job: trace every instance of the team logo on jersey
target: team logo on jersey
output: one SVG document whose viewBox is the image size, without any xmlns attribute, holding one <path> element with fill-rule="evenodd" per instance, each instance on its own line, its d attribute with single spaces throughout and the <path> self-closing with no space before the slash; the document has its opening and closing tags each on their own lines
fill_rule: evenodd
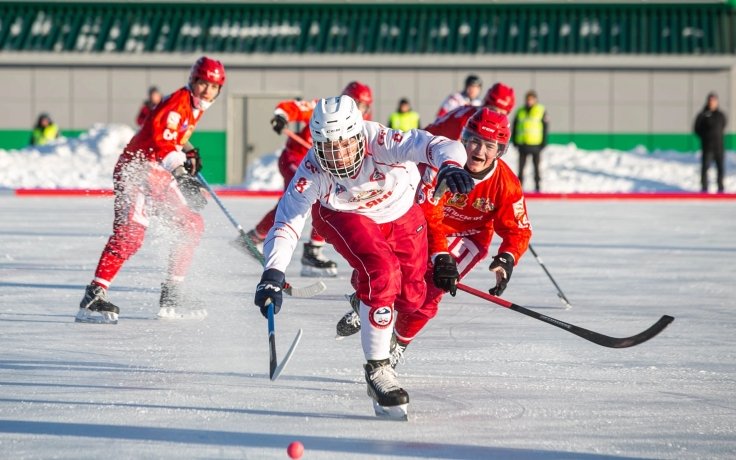
<svg viewBox="0 0 736 460">
<path fill-rule="evenodd" d="M 338 195 L 347 191 L 347 189 L 342 185 L 338 183 L 335 186 L 335 194 Z"/>
<path fill-rule="evenodd" d="M 167 115 L 166 126 L 168 129 L 173 130 L 177 130 L 178 128 L 179 123 L 181 120 L 181 116 L 179 113 L 172 111 Z"/>
<path fill-rule="evenodd" d="M 383 130 L 380 130 L 378 135 L 377 138 L 377 144 L 383 146 L 385 143 L 386 131 L 382 129 Z"/>
<path fill-rule="evenodd" d="M 349 202 L 353 203 L 362 201 L 369 200 L 383 193 L 385 191 L 382 189 L 375 189 L 373 190 L 361 192 L 355 195 L 349 199 Z"/>
<path fill-rule="evenodd" d="M 310 160 L 306 160 L 305 163 L 305 167 L 310 173 L 315 174 L 316 174 L 318 170 L 317 168 Z"/>
<path fill-rule="evenodd" d="M 381 307 L 374 307 L 370 309 L 369 316 L 372 325 L 379 329 L 385 329 L 391 326 L 393 319 L 393 308 L 386 306 Z"/>
<path fill-rule="evenodd" d="M 526 212 L 524 204 L 524 199 L 522 196 L 517 202 L 513 203 L 512 208 L 513 208 L 514 216 L 520 228 L 527 228 L 530 226 Z"/>
<path fill-rule="evenodd" d="M 191 136 L 195 128 L 194 125 L 189 125 L 181 139 L 180 144 L 186 144 L 189 139 Z"/>
<path fill-rule="evenodd" d="M 382 173 L 376 169 L 372 174 L 370 178 L 371 181 L 375 181 L 375 182 L 383 180 L 385 180 L 385 174 Z"/>
<path fill-rule="evenodd" d="M 486 198 L 476 198 L 471 206 L 481 212 L 487 213 L 493 211 L 495 208 L 494 204 Z"/>
<path fill-rule="evenodd" d="M 308 183 L 307 179 L 303 177 L 300 177 L 295 181 L 294 186 L 295 190 L 300 193 L 303 193 L 307 187 Z"/>
<path fill-rule="evenodd" d="M 458 208 L 463 208 L 466 206 L 468 198 L 466 194 L 455 193 L 446 201 L 446 205 Z"/>
</svg>

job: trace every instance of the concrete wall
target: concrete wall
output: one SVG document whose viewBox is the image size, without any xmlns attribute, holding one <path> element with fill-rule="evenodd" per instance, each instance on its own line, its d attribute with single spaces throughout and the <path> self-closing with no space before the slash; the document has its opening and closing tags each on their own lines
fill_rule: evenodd
<svg viewBox="0 0 736 460">
<path fill-rule="evenodd" d="M 226 129 L 227 93 L 297 93 L 306 98 L 321 97 L 338 94 L 347 82 L 356 79 L 369 84 L 374 90 L 374 120 L 385 123 L 401 97 L 408 97 L 425 124 L 431 122 L 442 99 L 448 94 L 459 89 L 467 73 L 477 73 L 485 83 L 484 92 L 494 81 L 502 81 L 516 89 L 518 105 L 523 103 L 523 95 L 530 87 L 538 91 L 541 102 L 547 106 L 554 131 L 570 133 L 688 133 L 693 116 L 702 106 L 708 91 L 718 91 L 724 111 L 733 113 L 733 69 L 540 69 L 530 68 L 508 69 L 481 69 L 469 67 L 453 69 L 387 68 L 346 69 L 342 68 L 229 68 L 223 98 L 215 104 L 201 123 L 199 129 L 221 131 Z M 4 97 L 4 110 L 0 111 L 0 129 L 22 129 L 32 126 L 39 112 L 49 112 L 62 129 L 83 130 L 98 122 L 132 124 L 149 86 L 156 84 L 165 92 L 172 91 L 186 83 L 188 67 L 158 67 L 152 64 L 144 67 L 120 67 L 0 66 L 0 83 L 9 90 Z M 263 113 L 264 127 L 268 127 L 269 113 Z"/>
<path fill-rule="evenodd" d="M 473 56 L 425 56 L 230 55 L 214 57 L 224 61 L 228 77 L 222 96 L 201 121 L 196 134 L 208 135 L 211 140 L 208 150 L 217 176 L 237 184 L 242 167 L 232 167 L 253 161 L 256 151 L 246 155 L 249 146 L 270 145 L 279 140 L 269 129 L 270 109 L 249 117 L 248 126 L 262 126 L 262 130 L 233 134 L 235 127 L 247 125 L 243 120 L 228 120 L 228 116 L 244 117 L 246 112 L 230 105 L 243 104 L 242 95 L 301 95 L 304 99 L 337 95 L 348 82 L 357 79 L 371 86 L 374 92 L 373 120 L 385 123 L 401 97 L 409 98 L 425 126 L 432 121 L 442 100 L 450 93 L 459 90 L 469 72 L 479 75 L 484 81 L 484 91 L 499 80 L 516 89 L 517 107 L 523 103 L 526 90 L 535 89 L 550 115 L 551 142 L 576 142 L 580 147 L 594 149 L 609 147 L 627 149 L 642 145 L 652 148 L 691 150 L 698 148 L 691 134 L 693 118 L 703 106 L 707 92 L 718 91 L 723 109 L 733 118 L 736 105 L 736 58 L 729 56 Z M 100 122 L 132 125 L 149 86 L 156 85 L 168 93 L 186 84 L 190 66 L 200 55 L 156 55 L 1 53 L 0 58 L 0 82 L 6 90 L 0 115 L 0 149 L 14 129 L 16 138 L 27 138 L 17 130 L 30 129 L 40 112 L 48 112 L 64 131 L 83 131 Z M 729 132 L 734 133 L 734 123 L 730 123 Z"/>
</svg>

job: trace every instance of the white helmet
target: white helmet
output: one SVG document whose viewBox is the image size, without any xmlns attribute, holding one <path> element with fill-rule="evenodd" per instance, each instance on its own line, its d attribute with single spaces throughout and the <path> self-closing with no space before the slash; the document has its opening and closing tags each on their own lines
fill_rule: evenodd
<svg viewBox="0 0 736 460">
<path fill-rule="evenodd" d="M 339 178 L 350 178 L 360 166 L 363 160 L 365 151 L 365 138 L 363 132 L 363 115 L 352 98 L 346 95 L 336 97 L 321 99 L 314 110 L 309 124 L 314 144 L 314 148 L 320 165 L 327 172 Z"/>
</svg>

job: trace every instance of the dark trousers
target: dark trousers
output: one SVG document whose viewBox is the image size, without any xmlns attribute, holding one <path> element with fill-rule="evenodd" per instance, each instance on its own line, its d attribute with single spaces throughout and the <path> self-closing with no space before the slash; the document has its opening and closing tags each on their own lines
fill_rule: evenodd
<svg viewBox="0 0 736 460">
<path fill-rule="evenodd" d="M 716 148 L 705 146 L 702 149 L 701 168 L 701 187 L 704 192 L 708 191 L 708 171 L 711 163 L 715 162 L 717 173 L 717 184 L 719 192 L 724 192 L 724 186 L 723 180 L 724 176 L 724 148 Z"/>
<path fill-rule="evenodd" d="M 531 155 L 532 159 L 534 172 L 535 190 L 540 191 L 541 176 L 540 173 L 540 162 L 542 147 L 541 145 L 532 146 L 528 145 L 518 145 L 519 157 L 518 177 L 523 186 L 524 170 L 527 156 Z"/>
</svg>

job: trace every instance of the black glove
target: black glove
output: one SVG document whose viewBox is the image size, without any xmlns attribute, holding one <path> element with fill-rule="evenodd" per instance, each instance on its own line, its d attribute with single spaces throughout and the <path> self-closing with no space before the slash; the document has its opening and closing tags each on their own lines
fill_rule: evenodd
<svg viewBox="0 0 736 460">
<path fill-rule="evenodd" d="M 449 254 L 440 254 L 435 257 L 433 273 L 433 281 L 435 286 L 446 292 L 449 292 L 452 296 L 456 296 L 457 289 L 456 285 L 459 280 L 459 274 L 455 259 Z"/>
<path fill-rule="evenodd" d="M 439 170 L 437 177 L 437 188 L 441 190 L 443 181 L 452 193 L 460 193 L 465 194 L 470 192 L 474 187 L 474 181 L 468 172 L 463 168 L 450 164 L 444 164 Z"/>
<path fill-rule="evenodd" d="M 500 296 L 506 288 L 512 274 L 514 265 L 514 259 L 512 255 L 508 253 L 502 253 L 494 257 L 492 262 L 489 267 L 489 270 L 496 273 L 496 287 L 489 289 L 489 293 L 496 296 Z"/>
<path fill-rule="evenodd" d="M 201 191 L 203 185 L 195 178 L 187 173 L 184 166 L 178 166 L 172 173 L 177 182 L 178 186 L 188 205 L 192 210 L 199 211 L 203 209 L 207 204 L 207 200 Z"/>
<path fill-rule="evenodd" d="M 280 310 L 283 298 L 283 290 L 285 283 L 285 276 L 283 272 L 272 268 L 264 271 L 262 275 L 261 280 L 257 286 L 255 296 L 255 305 L 259 307 L 262 315 L 267 318 L 267 313 L 269 304 L 273 303 L 274 307 L 274 314 L 277 314 Z"/>
<path fill-rule="evenodd" d="M 201 158 L 199 152 L 199 148 L 195 148 L 185 153 L 186 159 L 184 166 L 187 172 L 192 176 L 194 176 L 202 170 L 202 163 Z"/>
<path fill-rule="evenodd" d="M 281 133 L 284 128 L 288 123 L 288 122 L 283 116 L 279 115 L 275 115 L 270 121 L 272 128 L 277 134 L 281 134 Z"/>
</svg>

